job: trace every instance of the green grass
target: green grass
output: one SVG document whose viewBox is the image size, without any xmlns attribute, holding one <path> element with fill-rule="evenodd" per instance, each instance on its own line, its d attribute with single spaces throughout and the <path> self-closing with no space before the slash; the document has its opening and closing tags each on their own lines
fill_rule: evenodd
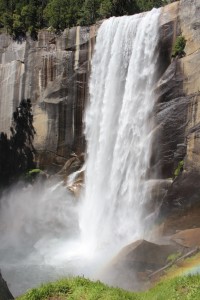
<svg viewBox="0 0 200 300">
<path fill-rule="evenodd" d="M 200 275 L 194 275 L 192 276 L 186 276 L 178 277 L 168 280 L 164 280 L 159 283 L 153 288 L 146 292 L 137 293 L 133 293 L 117 288 L 113 288 L 103 284 L 99 281 L 93 282 L 89 280 L 82 277 L 64 279 L 56 282 L 43 285 L 37 289 L 33 289 L 29 291 L 24 295 L 18 298 L 18 300 L 200 300 Z"/>
<path fill-rule="evenodd" d="M 141 300 L 151 300 L 149 299 L 156 300 L 199 300 L 200 298 L 200 277 L 199 275 L 195 275 L 193 276 L 184 276 L 178 277 L 158 283 L 154 288 L 144 294 L 140 299 Z"/>
</svg>

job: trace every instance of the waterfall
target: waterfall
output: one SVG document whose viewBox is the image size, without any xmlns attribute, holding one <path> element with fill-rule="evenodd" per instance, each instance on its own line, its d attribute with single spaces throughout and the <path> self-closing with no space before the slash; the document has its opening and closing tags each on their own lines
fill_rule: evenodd
<svg viewBox="0 0 200 300">
<path fill-rule="evenodd" d="M 153 90 L 158 64 L 158 25 L 160 10 L 153 9 L 150 13 L 107 19 L 100 28 L 98 33 L 95 52 L 92 64 L 92 71 L 90 85 L 90 103 L 86 113 L 85 121 L 86 125 L 87 153 L 85 192 L 83 205 L 80 217 L 80 225 L 82 232 L 83 243 L 94 250 L 104 248 L 111 244 L 119 247 L 144 236 L 144 207 L 149 198 L 147 191 L 146 176 L 149 166 L 151 151 L 152 136 L 151 132 L 153 124 L 151 116 L 155 101 Z"/>
<path fill-rule="evenodd" d="M 45 281 L 52 280 L 65 275 L 84 275 L 93 279 L 99 271 L 119 249 L 128 243 L 145 236 L 145 230 L 147 226 L 145 206 L 150 199 L 148 176 L 150 165 L 153 123 L 153 110 L 155 102 L 154 87 L 157 75 L 158 63 L 158 34 L 160 10 L 155 9 L 148 13 L 109 19 L 103 22 L 98 32 L 96 47 L 92 63 L 92 68 L 90 84 L 90 99 L 85 116 L 85 131 L 87 142 L 87 154 L 85 176 L 85 188 L 82 194 L 80 201 L 76 201 L 61 183 L 54 183 L 52 178 L 45 183 L 36 183 L 32 186 L 21 187 L 21 185 L 12 188 L 2 196 L 0 203 L 0 266 L 4 277 L 11 285 L 11 290 L 16 296 L 22 293 L 27 289 Z M 68 178 L 68 183 L 71 184 L 77 173 Z"/>
</svg>

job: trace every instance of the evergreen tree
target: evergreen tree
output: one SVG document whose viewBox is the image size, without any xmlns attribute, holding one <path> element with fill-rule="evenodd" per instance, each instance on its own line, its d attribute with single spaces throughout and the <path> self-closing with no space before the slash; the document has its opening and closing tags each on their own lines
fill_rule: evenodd
<svg viewBox="0 0 200 300">
<path fill-rule="evenodd" d="M 57 30 L 63 30 L 68 27 L 79 25 L 91 25 L 100 19 L 112 16 L 130 15 L 136 13 L 149 10 L 154 7 L 158 7 L 173 1 L 174 0 L 0 0 L 0 27 L 4 27 L 8 33 L 17 38 L 21 36 L 25 36 L 26 32 L 30 32 L 31 36 L 35 38 L 37 35 L 37 31 L 42 28 L 51 26 Z"/>
<path fill-rule="evenodd" d="M 11 135 L 9 140 L 6 134 L 2 132 L 0 134 L 0 172 L 1 184 L 9 183 L 12 178 L 17 177 L 25 172 L 29 169 L 35 168 L 34 158 L 34 154 L 35 150 L 33 145 L 33 141 L 35 133 L 35 130 L 33 126 L 33 120 L 32 107 L 30 99 L 26 100 L 22 100 L 16 110 L 13 114 L 13 120 L 11 129 Z"/>
<path fill-rule="evenodd" d="M 85 0 L 83 4 L 80 22 L 81 25 L 89 25 L 94 24 L 97 19 L 98 19 L 100 15 L 99 12 L 101 1 L 97 0 Z"/>
</svg>

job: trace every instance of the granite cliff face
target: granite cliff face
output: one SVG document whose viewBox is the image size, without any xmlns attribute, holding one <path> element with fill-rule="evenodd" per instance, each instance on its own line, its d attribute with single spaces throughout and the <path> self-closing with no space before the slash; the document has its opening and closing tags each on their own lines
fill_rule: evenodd
<svg viewBox="0 0 200 300">
<path fill-rule="evenodd" d="M 13 112 L 21 99 L 26 98 L 31 98 L 34 112 L 34 123 L 37 133 L 35 140 L 35 146 L 38 151 L 38 160 L 41 166 L 62 165 L 73 151 L 77 154 L 83 153 L 85 146 L 83 131 L 83 119 L 84 109 L 88 96 L 88 82 L 90 70 L 90 64 L 95 42 L 98 25 L 89 27 L 78 27 L 66 30 L 59 36 L 48 30 L 39 31 L 38 40 L 34 41 L 29 38 L 19 41 L 14 41 L 8 36 L 4 34 L 0 35 L 0 91 L 1 95 L 0 104 L 0 130 L 9 133 L 11 118 Z M 180 180 L 185 180 L 193 176 L 197 178 L 200 168 L 199 154 L 200 150 L 200 138 L 199 134 L 200 124 L 199 102 L 200 88 L 199 73 L 200 39 L 199 30 L 200 0 L 187 1 L 183 0 L 167 5 L 163 10 L 160 22 L 160 69 L 156 88 L 158 100 L 155 110 L 157 129 L 152 158 L 152 172 L 160 170 L 155 172 L 155 178 L 164 179 L 172 177 L 175 169 L 180 161 L 184 159 L 184 171 L 173 185 L 173 191 L 168 192 L 168 202 L 174 202 L 174 191 Z M 171 59 L 172 46 L 179 34 L 183 35 L 187 41 L 185 50 L 186 56 L 180 59 Z"/>
<path fill-rule="evenodd" d="M 200 89 L 200 81 L 199 77 L 200 65 L 200 25 L 199 21 L 200 13 L 200 0 L 192 1 L 181 0 L 180 2 L 167 6 L 166 11 L 171 7 L 177 8 L 177 14 L 174 23 L 174 34 L 173 39 L 175 43 L 176 36 L 181 34 L 186 38 L 185 56 L 181 58 L 177 58 L 173 59 L 159 81 L 157 87 L 159 98 L 159 102 L 156 108 L 156 118 L 158 126 L 158 141 L 159 153 L 157 156 L 157 163 L 160 173 L 160 178 L 167 179 L 165 178 L 174 177 L 174 172 L 181 161 L 183 164 L 183 171 L 175 179 L 165 195 L 163 202 L 164 210 L 172 212 L 172 208 L 177 209 L 190 206 L 199 200 L 199 196 L 200 163 L 199 159 L 200 149 L 200 137 L 199 133 L 200 127 L 199 111 Z"/>
<path fill-rule="evenodd" d="M 96 26 L 90 27 L 77 27 L 66 30 L 59 36 L 47 30 L 40 31 L 36 42 L 28 37 L 26 40 L 14 41 L 8 36 L 4 34 L 0 35 L 0 92 L 1 96 L 0 103 L 0 130 L 9 133 L 12 114 L 21 99 L 30 98 L 33 104 L 34 118 L 34 125 L 36 129 L 35 146 L 38 152 L 38 159 L 41 166 L 47 166 L 53 163 L 62 165 L 70 153 L 74 152 L 78 154 L 84 151 L 84 141 L 82 123 L 83 114 L 88 92 L 88 81 L 90 69 L 90 63 L 93 50 L 96 32 Z"/>
</svg>

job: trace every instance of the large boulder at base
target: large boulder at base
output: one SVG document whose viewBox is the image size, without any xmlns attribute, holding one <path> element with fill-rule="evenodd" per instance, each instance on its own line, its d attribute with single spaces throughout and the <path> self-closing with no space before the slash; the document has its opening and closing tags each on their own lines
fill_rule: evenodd
<svg viewBox="0 0 200 300">
<path fill-rule="evenodd" d="M 0 300 L 7 300 L 14 299 L 14 298 L 8 288 L 7 284 L 3 278 L 2 279 L 1 271 L 0 273 Z"/>
<path fill-rule="evenodd" d="M 161 245 L 149 242 L 145 240 L 139 240 L 123 248 L 119 253 L 112 261 L 103 271 L 101 275 L 101 279 L 106 282 L 110 284 L 115 286 L 119 286 L 125 289 L 132 290 L 143 290 L 148 288 L 149 284 L 148 275 L 159 269 L 163 267 L 168 263 L 167 260 L 168 256 L 173 253 L 176 253 L 178 249 L 176 245 Z"/>
</svg>

